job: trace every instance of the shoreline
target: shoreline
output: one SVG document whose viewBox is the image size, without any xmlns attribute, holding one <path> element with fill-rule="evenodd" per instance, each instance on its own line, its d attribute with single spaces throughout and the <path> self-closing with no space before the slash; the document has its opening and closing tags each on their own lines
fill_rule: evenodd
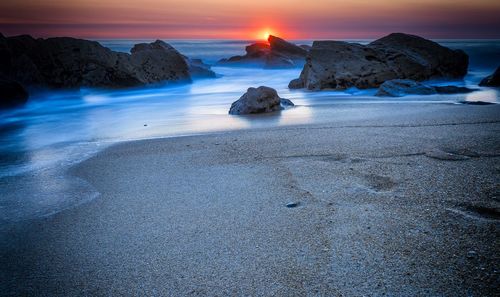
<svg viewBox="0 0 500 297">
<path fill-rule="evenodd" d="M 403 104 L 397 109 L 382 105 L 363 108 L 364 115 L 335 118 L 326 123 L 219 132 L 202 135 L 129 141 L 115 144 L 71 168 L 67 173 L 88 182 L 101 196 L 48 217 L 15 224 L 0 233 L 2 240 L 0 274 L 6 281 L 0 288 L 2 295 L 104 295 L 115 294 L 162 295 L 308 295 L 343 295 L 384 294 L 401 296 L 471 294 L 494 295 L 499 263 L 498 183 L 500 164 L 500 105 L 472 106 L 452 104 Z M 13 188 L 22 193 L 23 181 L 12 179 Z M 297 207 L 287 208 L 288 203 L 298 203 Z"/>
</svg>

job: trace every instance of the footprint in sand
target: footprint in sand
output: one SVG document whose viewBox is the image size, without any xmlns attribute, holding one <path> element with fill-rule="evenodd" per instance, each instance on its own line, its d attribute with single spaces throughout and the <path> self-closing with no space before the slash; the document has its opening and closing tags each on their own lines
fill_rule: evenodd
<svg viewBox="0 0 500 297">
<path fill-rule="evenodd" d="M 366 182 L 366 186 L 367 186 L 371 189 L 377 191 L 377 192 L 388 191 L 392 190 L 397 184 L 397 183 L 390 178 L 390 177 L 377 175 L 375 174 L 365 174 L 367 175 L 363 175 L 363 178 Z"/>
</svg>

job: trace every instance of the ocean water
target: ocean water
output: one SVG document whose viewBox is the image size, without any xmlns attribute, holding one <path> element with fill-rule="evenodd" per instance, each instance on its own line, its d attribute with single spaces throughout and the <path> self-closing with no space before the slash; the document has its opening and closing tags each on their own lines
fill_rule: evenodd
<svg viewBox="0 0 500 297">
<path fill-rule="evenodd" d="M 289 81 L 299 76 L 301 69 L 267 70 L 254 68 L 212 67 L 219 77 L 215 79 L 200 79 L 185 85 L 147 87 L 123 90 L 84 89 L 77 91 L 53 91 L 34 94 L 26 106 L 15 109 L 0 111 L 0 220 L 13 221 L 36 216 L 48 215 L 62 209 L 88 200 L 96 195 L 80 179 L 69 180 L 61 176 L 61 170 L 86 158 L 106 147 L 119 141 L 194 134 L 241 129 L 326 122 L 331 116 L 329 107 L 341 105 L 412 102 L 416 104 L 423 103 L 452 103 L 463 100 L 500 102 L 499 93 L 496 89 L 484 88 L 477 92 L 466 95 L 420 96 L 410 96 L 402 98 L 380 98 L 373 96 L 376 90 L 357 90 L 314 92 L 287 89 Z M 453 81 L 435 81 L 434 84 L 451 84 L 476 88 L 479 81 L 500 65 L 500 41 L 462 40 L 458 41 L 438 41 L 445 46 L 464 49 L 470 56 L 470 70 L 465 79 Z M 297 106 L 279 113 L 261 116 L 232 116 L 227 114 L 231 103 L 239 98 L 248 87 L 264 85 L 275 88 L 281 96 L 292 100 Z M 206 63 L 213 64 L 220 59 L 244 53 L 244 47 L 253 41 L 173 40 L 168 42 L 189 57 L 203 59 Z M 152 40 L 98 40 L 105 46 L 118 51 L 128 52 L 133 44 Z M 14 191 L 8 181 L 21 176 L 26 179 L 25 200 L 20 200 L 19 195 L 10 195 Z M 299 44 L 313 44 L 310 40 L 293 41 Z M 68 188 L 79 190 L 69 195 Z M 367 39 L 354 41 L 367 44 Z"/>
</svg>

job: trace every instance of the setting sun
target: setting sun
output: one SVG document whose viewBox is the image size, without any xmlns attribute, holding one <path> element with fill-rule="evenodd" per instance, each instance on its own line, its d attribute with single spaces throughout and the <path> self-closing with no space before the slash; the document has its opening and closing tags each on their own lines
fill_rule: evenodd
<svg viewBox="0 0 500 297">
<path fill-rule="evenodd" d="M 269 37 L 269 36 L 274 34 L 271 30 L 267 29 L 262 30 L 258 37 L 260 39 L 266 40 L 267 41 Z"/>
</svg>

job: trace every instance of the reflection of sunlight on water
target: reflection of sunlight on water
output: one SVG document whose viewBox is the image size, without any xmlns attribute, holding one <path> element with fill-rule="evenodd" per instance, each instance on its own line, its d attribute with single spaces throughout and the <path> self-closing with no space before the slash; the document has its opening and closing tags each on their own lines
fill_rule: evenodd
<svg viewBox="0 0 500 297">
<path fill-rule="evenodd" d="M 465 100 L 468 101 L 473 101 L 494 102 L 500 102 L 500 91 L 497 89 L 482 89 L 482 90 L 475 92 L 470 93 L 465 95 Z"/>
</svg>

